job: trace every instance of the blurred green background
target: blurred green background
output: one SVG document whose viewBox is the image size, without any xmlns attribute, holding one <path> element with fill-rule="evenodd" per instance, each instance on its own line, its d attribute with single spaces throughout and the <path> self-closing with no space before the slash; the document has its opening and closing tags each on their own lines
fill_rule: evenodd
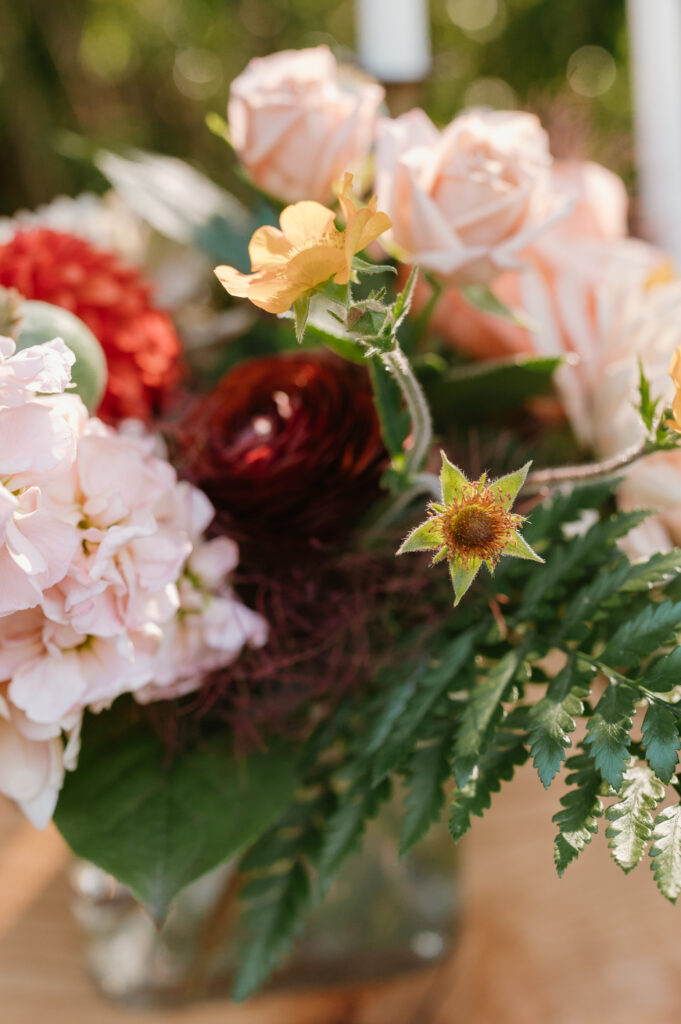
<svg viewBox="0 0 681 1024">
<path fill-rule="evenodd" d="M 225 186 L 233 187 L 232 158 L 223 143 L 208 132 L 203 121 L 209 110 L 224 113 L 230 81 L 251 57 L 283 48 L 329 43 L 340 56 L 352 57 L 354 45 L 354 0 L 9 0 L 0 0 L 0 214 L 47 201 L 55 195 L 105 187 L 89 160 L 94 148 L 132 145 L 188 158 Z M 624 0 L 430 0 L 435 65 L 421 100 L 436 121 L 445 122 L 464 104 L 529 107 L 539 112 L 552 133 L 554 152 L 596 157 L 628 177 L 631 167 L 630 121 Z"/>
</svg>

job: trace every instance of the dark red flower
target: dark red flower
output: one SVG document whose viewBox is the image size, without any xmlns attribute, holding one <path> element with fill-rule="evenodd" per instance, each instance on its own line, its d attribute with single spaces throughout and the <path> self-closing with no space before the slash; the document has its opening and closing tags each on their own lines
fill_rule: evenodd
<svg viewBox="0 0 681 1024">
<path fill-rule="evenodd" d="M 125 266 L 116 254 L 95 247 L 79 237 L 43 228 L 18 230 L 10 241 L 0 246 L 0 285 L 15 288 L 27 299 L 40 300 L 64 307 L 82 319 L 91 329 L 104 349 L 109 371 L 107 390 L 98 414 L 113 421 L 129 416 L 148 420 L 161 406 L 164 398 L 177 384 L 180 374 L 180 345 L 169 316 L 152 306 L 150 285 L 138 270 Z"/>
<path fill-rule="evenodd" d="M 181 458 L 191 479 L 205 490 L 240 541 L 252 540 L 270 551 L 274 548 L 286 549 L 295 541 L 327 543 L 347 531 L 379 493 L 378 483 L 387 461 L 366 370 L 325 352 L 300 352 L 244 362 L 223 377 L 217 388 L 189 412 L 180 429 Z"/>
</svg>

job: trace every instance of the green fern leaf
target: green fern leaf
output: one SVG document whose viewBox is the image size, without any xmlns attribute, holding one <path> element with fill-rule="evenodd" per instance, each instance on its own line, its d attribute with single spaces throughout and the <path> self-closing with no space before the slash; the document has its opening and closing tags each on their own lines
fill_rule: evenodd
<svg viewBox="0 0 681 1024">
<path fill-rule="evenodd" d="M 665 783 L 669 783 L 675 771 L 678 758 L 678 751 L 681 746 L 679 739 L 679 732 L 678 711 L 663 706 L 657 703 L 651 703 L 646 713 L 642 729 L 642 736 L 643 744 L 646 749 L 646 757 L 653 771 Z"/>
<path fill-rule="evenodd" d="M 369 820 L 375 817 L 381 806 L 391 795 L 392 787 L 389 779 L 385 779 L 380 785 L 372 787 L 369 779 L 363 778 L 340 797 L 338 808 L 327 823 L 318 865 L 320 888 L 325 891 L 343 862 L 359 845 Z"/>
<path fill-rule="evenodd" d="M 624 622 L 611 638 L 599 659 L 609 666 L 635 666 L 643 658 L 651 654 L 661 646 L 672 642 L 681 624 L 681 602 L 677 603 L 667 601 L 660 604 L 649 604 L 636 615 Z"/>
<path fill-rule="evenodd" d="M 475 685 L 466 703 L 454 747 L 454 771 L 457 783 L 460 788 L 465 786 L 484 750 L 485 742 L 495 724 L 503 713 L 502 702 L 513 682 L 524 657 L 523 652 L 519 650 L 511 650 L 490 669 L 484 679 Z"/>
<path fill-rule="evenodd" d="M 643 677 L 639 681 L 642 687 L 653 693 L 668 693 L 681 683 L 681 647 L 676 647 L 671 653 L 659 659 L 653 664 L 646 667 Z"/>
<path fill-rule="evenodd" d="M 646 591 L 652 586 L 672 579 L 677 576 L 681 570 L 681 550 L 676 549 L 670 551 L 656 553 L 644 562 L 636 563 L 630 566 L 629 576 L 622 589 L 629 592 Z"/>
<path fill-rule="evenodd" d="M 630 733 L 634 707 L 637 697 L 636 692 L 624 686 L 610 683 L 596 706 L 594 713 L 589 719 L 585 743 L 589 745 L 596 767 L 605 781 L 609 783 L 615 791 L 619 791 L 629 754 Z"/>
<path fill-rule="evenodd" d="M 242 1001 L 259 988 L 287 951 L 302 927 L 303 914 L 310 901 L 311 892 L 307 872 L 300 862 L 296 860 L 289 870 L 274 878 L 268 892 L 245 912 L 245 922 L 252 939 L 243 946 L 232 994 L 235 1001 Z"/>
<path fill-rule="evenodd" d="M 631 871 L 642 859 L 653 831 L 653 818 L 652 813 L 665 795 L 665 787 L 647 765 L 634 763 L 626 769 L 619 801 L 607 808 L 606 817 L 612 823 L 606 831 L 613 858 L 626 874 Z"/>
<path fill-rule="evenodd" d="M 464 785 L 455 791 L 452 800 L 449 827 L 454 839 L 457 843 L 470 828 L 472 816 L 482 817 L 484 811 L 490 807 L 492 794 L 500 790 L 502 781 L 510 781 L 514 774 L 515 768 L 525 763 L 529 756 L 525 741 L 525 736 L 514 732 L 500 731 L 494 738 L 493 746 L 488 747 L 480 761 L 474 774 Z"/>
<path fill-rule="evenodd" d="M 412 846 L 420 840 L 434 821 L 438 818 L 444 802 L 443 784 L 449 773 L 449 759 L 450 735 L 446 734 L 428 745 L 416 751 L 411 760 L 405 775 L 405 785 L 408 791 L 404 802 L 405 814 L 400 841 L 400 856 L 404 855 Z"/>
<path fill-rule="evenodd" d="M 567 867 L 591 841 L 592 835 L 598 831 L 598 819 L 603 813 L 601 797 L 603 789 L 603 781 L 590 756 L 585 753 L 567 759 L 567 766 L 570 771 L 566 781 L 571 788 L 561 798 L 562 809 L 552 819 L 559 829 L 554 845 L 554 859 L 558 873 L 562 875 Z"/>
<path fill-rule="evenodd" d="M 652 861 L 651 865 L 658 888 L 667 899 L 675 903 L 681 890 L 681 803 L 666 808 L 658 815 L 655 821 L 653 835 L 653 844 L 650 850 Z"/>
<path fill-rule="evenodd" d="M 583 713 L 583 700 L 589 695 L 589 682 L 595 673 L 595 669 L 578 666 L 574 659 L 570 659 L 563 670 L 551 681 L 546 696 L 531 708 L 529 715 L 530 750 L 542 784 L 547 788 L 559 770 L 565 756 L 566 748 L 572 745 L 569 734 L 573 732 L 576 724 L 574 717 Z"/>
<path fill-rule="evenodd" d="M 377 783 L 399 768 L 412 753 L 422 736 L 423 726 L 434 706 L 453 688 L 460 688 L 462 674 L 468 671 L 466 662 L 472 660 L 474 640 L 478 637 L 480 631 L 471 630 L 458 637 L 437 654 L 428 666 L 423 666 L 415 681 L 412 694 L 399 715 L 393 717 L 392 731 L 386 738 L 376 757 L 373 769 L 373 782 Z"/>
</svg>

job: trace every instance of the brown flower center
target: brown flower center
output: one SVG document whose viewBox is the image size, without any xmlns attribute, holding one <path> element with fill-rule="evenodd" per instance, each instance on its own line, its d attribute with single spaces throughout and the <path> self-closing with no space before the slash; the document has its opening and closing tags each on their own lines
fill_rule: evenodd
<svg viewBox="0 0 681 1024">
<path fill-rule="evenodd" d="M 485 547 L 491 543 L 495 536 L 495 525 L 489 512 L 481 508 L 469 507 L 459 511 L 450 523 L 451 535 L 456 542 L 465 548 L 478 548 Z"/>
</svg>

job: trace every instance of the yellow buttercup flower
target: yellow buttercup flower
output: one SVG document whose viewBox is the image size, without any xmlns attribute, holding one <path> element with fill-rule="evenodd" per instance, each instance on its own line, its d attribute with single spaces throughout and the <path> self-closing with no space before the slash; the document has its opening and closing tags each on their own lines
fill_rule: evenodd
<svg viewBox="0 0 681 1024">
<path fill-rule="evenodd" d="M 229 266 L 216 267 L 215 273 L 227 291 L 233 296 L 248 298 L 255 306 L 272 313 L 282 313 L 289 309 L 298 298 L 332 278 L 336 284 L 347 284 L 351 275 L 353 257 L 392 225 L 388 216 L 376 210 L 376 196 L 365 206 L 357 206 L 352 194 L 352 174 L 346 173 L 338 199 L 346 221 L 345 231 L 335 227 L 335 213 L 317 202 L 304 201 L 285 207 L 280 216 L 280 229 L 264 225 L 253 234 L 249 246 L 252 274 L 244 274 Z"/>
</svg>

